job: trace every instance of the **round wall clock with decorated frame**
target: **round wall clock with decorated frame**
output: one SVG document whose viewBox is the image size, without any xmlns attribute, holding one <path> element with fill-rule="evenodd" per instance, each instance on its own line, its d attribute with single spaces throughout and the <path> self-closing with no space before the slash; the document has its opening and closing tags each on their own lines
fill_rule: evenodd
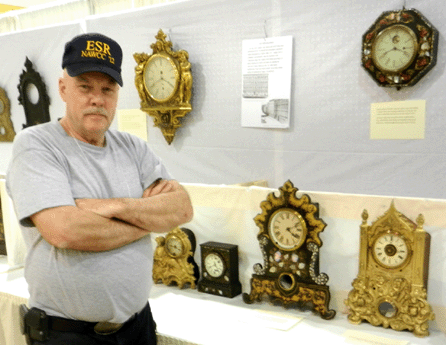
<svg viewBox="0 0 446 345">
<path fill-rule="evenodd" d="M 415 85 L 423 76 L 435 66 L 437 58 L 438 42 L 438 32 L 432 24 L 418 11 L 414 9 L 404 9 L 397 11 L 387 11 L 382 13 L 365 33 L 362 38 L 362 66 L 379 86 L 388 87 L 395 87 L 398 91 L 403 87 Z"/>
</svg>

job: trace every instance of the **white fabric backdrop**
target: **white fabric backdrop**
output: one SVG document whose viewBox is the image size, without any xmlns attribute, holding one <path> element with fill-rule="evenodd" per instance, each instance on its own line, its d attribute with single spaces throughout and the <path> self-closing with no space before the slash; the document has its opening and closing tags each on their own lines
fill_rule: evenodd
<svg viewBox="0 0 446 345">
<path fill-rule="evenodd" d="M 397 91 L 378 87 L 360 65 L 361 36 L 383 11 L 400 9 L 404 5 L 402 0 L 374 1 L 325 0 L 321 1 L 271 0 L 196 0 L 172 2 L 111 15 L 91 17 L 77 23 L 10 34 L 0 35 L 0 56 L 3 67 L 0 72 L 0 87 L 5 88 L 10 99 L 14 126 L 18 132 L 24 122 L 23 107 L 18 104 L 17 83 L 27 55 L 46 83 L 51 100 L 51 116 L 53 121 L 64 113 L 64 104 L 60 101 L 57 88 L 63 44 L 75 34 L 84 30 L 104 32 L 122 43 L 125 55 L 123 68 L 124 82 L 119 105 L 121 109 L 139 108 L 139 98 L 134 85 L 134 52 L 149 52 L 158 29 L 162 28 L 174 44 L 174 49 L 183 49 L 189 52 L 194 81 L 192 105 L 194 109 L 185 119 L 172 144 L 168 146 L 159 129 L 153 127 L 149 117 L 149 142 L 178 180 L 190 183 L 230 184 L 261 179 L 266 179 L 271 187 L 278 188 L 287 179 L 293 180 L 299 188 L 316 191 L 437 198 L 445 198 L 443 175 L 446 169 L 445 138 L 446 125 L 444 87 L 446 80 L 444 73 L 446 52 L 444 44 L 446 2 L 439 0 L 405 0 L 406 8 L 416 8 L 428 18 L 440 32 L 438 65 L 411 89 Z M 291 128 L 284 130 L 241 128 L 241 40 L 265 37 L 265 30 L 268 37 L 290 35 L 294 38 L 291 116 Z M 426 140 L 369 140 L 370 104 L 376 102 L 426 99 Z M 0 143 L 0 173 L 5 172 L 11 155 L 11 143 Z"/>
</svg>

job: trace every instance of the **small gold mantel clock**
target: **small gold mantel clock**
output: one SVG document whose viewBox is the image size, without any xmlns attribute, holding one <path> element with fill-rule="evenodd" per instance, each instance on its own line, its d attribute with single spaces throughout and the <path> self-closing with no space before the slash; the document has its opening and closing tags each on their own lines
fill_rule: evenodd
<svg viewBox="0 0 446 345">
<path fill-rule="evenodd" d="M 258 263 L 254 265 L 254 273 L 251 279 L 251 294 L 243 293 L 243 299 L 245 303 L 251 303 L 262 300 L 263 296 L 267 295 L 273 304 L 281 304 L 285 307 L 311 308 L 325 319 L 332 319 L 336 312 L 329 309 L 330 293 L 327 285 L 328 277 L 325 273 L 319 273 L 319 250 L 322 244 L 319 234 L 326 226 L 325 222 L 319 218 L 319 207 L 317 203 L 312 203 L 309 196 L 305 194 L 299 199 L 295 195 L 298 189 L 294 187 L 291 181 L 287 181 L 279 190 L 281 194 L 277 197 L 272 193 L 268 194 L 267 199 L 261 202 L 262 213 L 257 215 L 254 219 L 260 230 L 257 236 L 264 259 L 264 266 Z"/>
<path fill-rule="evenodd" d="M 379 86 L 394 87 L 398 90 L 402 87 L 414 85 L 430 70 L 435 66 L 437 58 L 438 42 L 438 32 L 435 28 L 421 13 L 414 9 L 408 10 L 404 9 L 399 11 L 391 11 L 383 12 L 374 23 L 364 34 L 362 40 L 362 65 Z"/>
<path fill-rule="evenodd" d="M 133 55 L 137 65 L 135 68 L 135 84 L 141 100 L 141 110 L 153 117 L 155 126 L 160 128 L 166 141 L 171 144 L 178 128 L 181 127 L 181 120 L 187 113 L 191 111 L 192 82 L 191 65 L 188 60 L 189 56 L 187 52 L 183 50 L 176 51 L 171 50 L 172 42 L 166 40 L 166 36 L 161 29 L 155 37 L 158 41 L 150 46 L 154 52 L 150 55 L 145 53 L 136 53 Z"/>
<path fill-rule="evenodd" d="M 344 303 L 349 307 L 349 314 L 348 318 L 351 323 L 358 324 L 364 320 L 376 326 L 390 327 L 395 330 L 410 330 L 417 336 L 423 337 L 428 335 L 428 321 L 434 319 L 434 314 L 431 307 L 427 301 L 427 286 L 430 244 L 430 234 L 423 230 L 424 218 L 420 213 L 415 223 L 396 210 L 393 201 L 388 211 L 369 226 L 367 224 L 368 214 L 365 209 L 362 215 L 363 221 L 360 227 L 360 247 L 359 272 L 357 277 L 352 283 L 353 288 Z"/>
<path fill-rule="evenodd" d="M 152 276 L 155 283 L 161 282 L 166 285 L 170 285 L 175 282 L 182 289 L 188 282 L 193 290 L 198 280 L 199 274 L 198 266 L 194 259 L 194 254 L 196 246 L 195 236 L 191 230 L 184 228 L 176 228 L 168 233 L 165 237 L 161 236 L 156 237 L 157 247 L 154 254 L 154 259 L 153 263 Z"/>
</svg>

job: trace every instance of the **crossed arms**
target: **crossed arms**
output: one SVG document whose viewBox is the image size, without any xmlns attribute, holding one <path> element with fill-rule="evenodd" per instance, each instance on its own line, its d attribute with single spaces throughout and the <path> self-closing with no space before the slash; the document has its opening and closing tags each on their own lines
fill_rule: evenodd
<svg viewBox="0 0 446 345">
<path fill-rule="evenodd" d="M 166 232 L 192 219 L 193 211 L 189 197 L 185 189 L 176 180 L 160 180 L 147 188 L 141 198 L 82 199 L 76 199 L 76 206 L 63 206 L 45 209 L 34 214 L 30 218 L 46 241 L 58 248 L 72 249 L 83 251 L 104 251 L 118 248 L 137 240 L 147 235 L 151 232 Z"/>
</svg>

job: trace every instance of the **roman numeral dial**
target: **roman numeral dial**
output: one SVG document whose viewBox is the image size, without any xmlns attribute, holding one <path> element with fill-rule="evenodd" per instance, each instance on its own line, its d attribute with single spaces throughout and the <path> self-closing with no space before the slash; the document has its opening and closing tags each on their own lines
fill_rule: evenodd
<svg viewBox="0 0 446 345">
<path fill-rule="evenodd" d="M 405 240 L 402 236 L 397 233 L 384 233 L 375 240 L 373 247 L 373 255 L 378 264 L 387 268 L 396 268 L 401 267 L 405 263 L 409 256 L 409 249 L 407 244 Z"/>
<path fill-rule="evenodd" d="M 283 208 L 274 212 L 270 219 L 269 230 L 269 234 L 273 242 L 281 249 L 289 251 L 299 248 L 305 240 L 307 232 L 306 223 L 302 216 L 294 210 L 287 208 Z"/>
<path fill-rule="evenodd" d="M 146 89 L 153 99 L 159 102 L 165 102 L 171 99 L 174 95 L 178 87 L 179 77 L 179 73 L 175 64 L 171 58 L 167 56 L 159 54 L 155 54 L 149 58 L 145 67 L 145 76 L 144 80 Z"/>
<path fill-rule="evenodd" d="M 398 72 L 408 68 L 416 56 L 418 47 L 417 38 L 414 32 L 408 27 L 404 25 L 394 25 L 380 32 L 375 41 L 372 47 L 372 57 L 376 65 L 380 70 L 388 72 Z"/>
</svg>

